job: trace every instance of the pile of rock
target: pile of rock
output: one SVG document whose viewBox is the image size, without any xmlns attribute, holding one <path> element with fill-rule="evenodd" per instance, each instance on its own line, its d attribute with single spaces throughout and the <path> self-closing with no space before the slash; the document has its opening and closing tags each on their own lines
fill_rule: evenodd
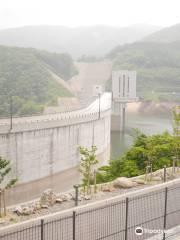
<svg viewBox="0 0 180 240">
<path fill-rule="evenodd" d="M 74 198 L 73 197 L 71 193 L 65 193 L 58 195 L 53 192 L 52 189 L 48 189 L 42 193 L 40 200 L 41 205 L 44 206 L 42 205 L 52 206 L 57 203 L 61 203 L 63 202 L 70 201 Z"/>
<path fill-rule="evenodd" d="M 101 185 L 101 191 L 106 192 L 112 192 L 116 191 L 116 189 L 113 184 L 113 182 L 109 182 L 111 183 L 106 183 Z"/>
<path fill-rule="evenodd" d="M 99 190 L 103 192 L 112 192 L 116 191 L 117 188 L 128 188 L 137 187 L 135 186 L 145 184 L 144 180 L 140 178 L 136 178 L 134 179 L 132 178 L 120 177 L 115 180 L 111 182 L 100 184 L 98 186 L 98 190 Z"/>
<path fill-rule="evenodd" d="M 138 183 L 129 178 L 124 177 L 120 177 L 116 179 L 113 183 L 114 187 L 117 188 L 130 188 L 135 187 L 139 184 Z"/>
<path fill-rule="evenodd" d="M 57 196 L 53 191 L 52 189 L 48 189 L 46 190 L 42 193 L 42 194 L 40 198 L 40 202 L 42 206 L 44 205 L 51 206 L 55 204 L 56 202 Z"/>
<path fill-rule="evenodd" d="M 18 216 L 29 215 L 34 214 L 38 212 L 42 209 L 47 209 L 55 204 L 58 204 L 63 203 L 63 202 L 72 200 L 72 194 L 68 193 L 63 194 L 59 195 L 56 195 L 53 191 L 52 189 L 46 189 L 42 194 L 39 201 L 34 202 L 30 204 L 24 205 L 19 206 L 14 209 L 13 208 L 13 212 L 17 214 Z"/>
<path fill-rule="evenodd" d="M 138 185 L 142 185 L 145 184 L 144 178 L 143 180 L 142 178 L 138 177 L 139 178 L 134 178 L 133 181 L 134 182 L 138 184 Z"/>
<path fill-rule="evenodd" d="M 31 205 L 27 206 L 20 206 L 16 207 L 13 211 L 15 213 L 19 216 L 26 215 L 30 215 L 35 213 L 36 212 L 35 208 Z"/>
<path fill-rule="evenodd" d="M 70 193 L 66 193 L 58 195 L 56 199 L 56 203 L 61 203 L 67 201 L 71 201 L 73 199 L 73 195 Z"/>
</svg>

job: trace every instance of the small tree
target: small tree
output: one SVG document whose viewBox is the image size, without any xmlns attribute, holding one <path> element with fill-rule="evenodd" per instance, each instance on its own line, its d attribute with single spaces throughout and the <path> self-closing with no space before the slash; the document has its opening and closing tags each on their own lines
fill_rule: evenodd
<svg viewBox="0 0 180 240">
<path fill-rule="evenodd" d="M 80 166 L 79 170 L 83 177 L 83 184 L 86 188 L 87 186 L 87 194 L 91 193 L 90 192 L 90 188 L 91 180 L 92 180 L 94 175 L 95 165 L 98 164 L 99 161 L 97 160 L 96 155 L 97 147 L 93 145 L 90 149 L 80 146 L 79 149 L 80 153 L 82 157 L 81 158 Z"/>
<path fill-rule="evenodd" d="M 177 106 L 173 108 L 173 153 L 175 154 L 173 154 L 179 166 L 180 154 L 180 106 Z"/>
<path fill-rule="evenodd" d="M 0 217 L 2 217 L 2 207 L 3 205 L 4 212 L 4 216 L 6 216 L 6 201 L 5 194 L 7 189 L 9 189 L 14 186 L 17 181 L 17 178 L 10 179 L 9 181 L 8 176 L 8 175 L 11 171 L 10 161 L 7 160 L 1 157 L 0 158 Z"/>
<path fill-rule="evenodd" d="M 180 136 L 180 106 L 177 106 L 173 108 L 173 123 L 174 135 L 179 136 Z"/>
</svg>

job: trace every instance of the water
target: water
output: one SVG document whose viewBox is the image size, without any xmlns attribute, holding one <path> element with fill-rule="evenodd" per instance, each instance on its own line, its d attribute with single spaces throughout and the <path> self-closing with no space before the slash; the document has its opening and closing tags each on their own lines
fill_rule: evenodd
<svg viewBox="0 0 180 240">
<path fill-rule="evenodd" d="M 119 156 L 126 150 L 131 146 L 133 139 L 131 135 L 132 129 L 134 128 L 138 128 L 142 132 L 148 135 L 154 134 L 161 133 L 167 130 L 167 131 L 172 132 L 172 119 L 167 117 L 165 118 L 157 116 L 151 116 L 135 114 L 136 113 L 132 114 L 127 114 L 126 119 L 126 127 L 124 135 L 116 131 L 111 132 L 111 159 L 117 158 Z"/>
</svg>

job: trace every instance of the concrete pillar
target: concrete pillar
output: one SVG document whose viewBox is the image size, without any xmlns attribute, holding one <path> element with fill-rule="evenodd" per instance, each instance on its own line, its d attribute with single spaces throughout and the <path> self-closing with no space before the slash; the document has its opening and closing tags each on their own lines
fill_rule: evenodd
<svg viewBox="0 0 180 240">
<path fill-rule="evenodd" d="M 126 104 L 124 103 L 120 103 L 120 132 L 124 133 L 125 131 L 125 126 L 126 112 Z"/>
</svg>

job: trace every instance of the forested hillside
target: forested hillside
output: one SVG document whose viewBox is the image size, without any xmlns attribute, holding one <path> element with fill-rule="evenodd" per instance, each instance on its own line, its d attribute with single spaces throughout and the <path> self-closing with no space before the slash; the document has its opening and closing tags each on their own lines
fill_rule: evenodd
<svg viewBox="0 0 180 240">
<path fill-rule="evenodd" d="M 180 41 L 180 24 L 176 24 L 176 25 L 171 26 L 163 29 L 152 34 L 151 34 L 143 39 L 143 41 L 150 42 L 170 42 L 168 43 L 172 42 L 176 42 Z"/>
<path fill-rule="evenodd" d="M 73 62 L 70 56 L 65 54 L 57 54 L 49 53 L 44 51 L 40 51 L 33 49 L 17 48 L 0 46 L 0 117 L 8 116 L 10 113 L 10 104 L 11 98 L 13 105 L 13 115 L 22 115 L 38 113 L 42 112 L 45 105 L 56 104 L 58 96 L 71 96 L 70 92 L 55 81 L 49 71 L 50 70 L 58 75 L 64 79 L 68 80 L 72 76 L 76 74 L 76 70 L 73 64 Z"/>
<path fill-rule="evenodd" d="M 148 35 L 159 30 L 159 27 L 146 24 L 137 24 L 132 26 L 122 27 L 114 27 L 103 25 L 88 26 L 72 28 L 68 27 L 60 26 L 48 26 L 44 25 L 40 26 L 27 26 L 16 28 L 0 30 L 0 44 L 8 46 L 27 47 L 31 47 L 59 53 L 66 52 L 73 56 L 73 57 L 78 58 L 82 55 L 88 55 L 103 56 L 108 53 L 111 49 L 120 44 L 129 43 L 139 40 Z"/>
<path fill-rule="evenodd" d="M 138 42 L 138 43 L 123 45 L 125 46 L 119 46 L 112 50 L 107 57 L 113 60 L 113 68 L 117 70 L 123 69 L 136 70 L 138 74 L 138 94 L 145 97 L 145 99 L 152 100 L 162 100 L 160 101 L 169 100 L 180 100 L 180 42 L 174 43 L 152 43 Z"/>
</svg>

